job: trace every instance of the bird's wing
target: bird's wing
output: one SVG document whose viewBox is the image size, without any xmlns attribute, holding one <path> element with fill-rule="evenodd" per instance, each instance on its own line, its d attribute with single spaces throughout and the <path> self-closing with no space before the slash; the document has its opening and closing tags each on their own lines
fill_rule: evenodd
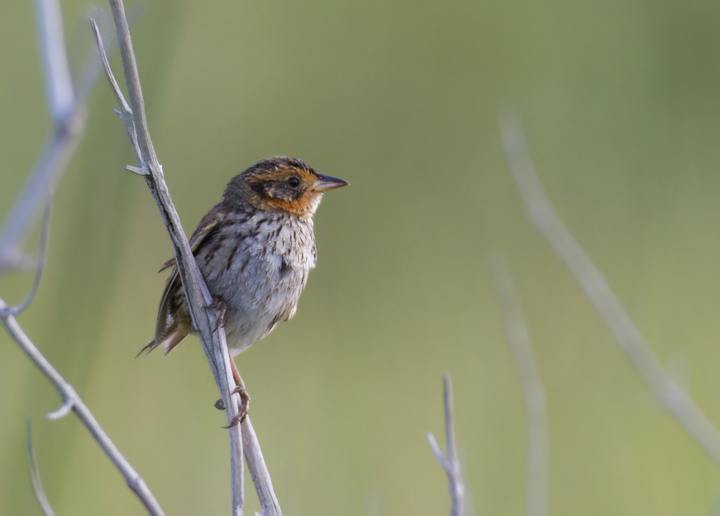
<svg viewBox="0 0 720 516">
<path fill-rule="evenodd" d="M 222 219 L 222 215 L 218 214 L 206 223 L 207 215 L 203 220 L 199 226 L 196 229 L 189 242 L 193 255 L 195 255 L 202 242 L 218 225 Z M 174 257 L 165 262 L 159 271 L 160 272 L 176 264 L 176 260 Z M 208 215 L 212 214 L 211 211 Z"/>
<path fill-rule="evenodd" d="M 173 270 L 168 278 L 158 310 L 156 326 L 155 337 L 144 346 L 140 353 L 144 351 L 149 352 L 162 345 L 166 354 L 190 333 L 189 325 L 178 320 L 176 316 L 178 295 L 182 290 L 182 285 L 177 267 L 175 257 L 164 264 L 161 271 L 173 266 Z M 203 219 L 194 232 L 189 242 L 194 255 L 196 254 L 207 237 L 215 231 L 224 217 L 223 211 L 216 205 Z"/>
</svg>

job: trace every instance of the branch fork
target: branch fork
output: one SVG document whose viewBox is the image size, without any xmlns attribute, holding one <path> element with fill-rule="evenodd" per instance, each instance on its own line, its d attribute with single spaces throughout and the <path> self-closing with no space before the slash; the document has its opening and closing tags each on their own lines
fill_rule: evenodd
<svg viewBox="0 0 720 516">
<path fill-rule="evenodd" d="M 432 452 L 438 462 L 445 471 L 448 481 L 452 505 L 451 516 L 464 516 L 464 508 L 465 489 L 460 462 L 458 458 L 455 438 L 453 414 L 452 382 L 449 374 L 445 374 L 443 378 L 444 392 L 444 407 L 446 442 L 446 454 L 442 451 L 433 433 L 429 431 L 426 436 Z"/>
</svg>

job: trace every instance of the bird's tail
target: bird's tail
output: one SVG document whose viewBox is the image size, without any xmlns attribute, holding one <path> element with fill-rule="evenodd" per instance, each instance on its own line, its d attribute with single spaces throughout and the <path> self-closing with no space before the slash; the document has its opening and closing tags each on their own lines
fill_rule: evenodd
<svg viewBox="0 0 720 516">
<path fill-rule="evenodd" d="M 163 339 L 159 341 L 155 338 L 151 339 L 140 351 L 136 356 L 136 358 L 145 352 L 149 353 L 158 347 L 162 346 L 165 354 L 169 353 L 174 347 L 187 337 L 189 331 L 175 322 L 168 330 Z"/>
<path fill-rule="evenodd" d="M 158 347 L 163 346 L 166 355 L 191 332 L 189 317 L 186 322 L 182 317 L 178 317 L 178 307 L 173 304 L 178 295 L 183 287 L 176 267 L 168 277 L 159 308 L 156 325 L 155 337 L 146 344 L 140 351 L 137 356 L 141 355 L 144 352 L 150 352 Z M 164 268 L 168 267 L 174 263 L 173 259 L 165 264 Z M 184 301 L 184 295 L 180 298 Z"/>
</svg>

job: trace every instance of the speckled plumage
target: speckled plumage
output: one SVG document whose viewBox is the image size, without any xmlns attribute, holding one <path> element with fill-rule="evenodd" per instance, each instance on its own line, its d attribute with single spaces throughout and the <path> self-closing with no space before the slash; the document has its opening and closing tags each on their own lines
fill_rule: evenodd
<svg viewBox="0 0 720 516">
<path fill-rule="evenodd" d="M 348 184 L 344 180 L 318 174 L 302 161 L 284 157 L 260 161 L 230 181 L 220 202 L 201 221 L 190 240 L 200 270 L 212 295 L 225 309 L 224 319 L 228 345 L 231 355 L 236 355 L 271 332 L 278 323 L 294 316 L 301 293 L 307 281 L 309 271 L 317 265 L 312 218 L 324 191 Z M 191 332 L 191 319 L 174 260 L 170 260 L 163 268 L 173 266 L 159 308 L 155 336 L 143 349 L 150 351 L 162 345 L 167 353 Z"/>
</svg>

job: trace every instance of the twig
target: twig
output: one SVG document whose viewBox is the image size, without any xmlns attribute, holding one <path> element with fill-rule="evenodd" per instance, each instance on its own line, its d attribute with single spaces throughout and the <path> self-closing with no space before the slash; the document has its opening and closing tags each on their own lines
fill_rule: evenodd
<svg viewBox="0 0 720 516">
<path fill-rule="evenodd" d="M 32 487 L 37 500 L 45 516 L 55 516 L 55 513 L 47 497 L 42 484 L 34 448 L 32 443 L 31 426 L 30 420 L 28 418 L 26 429 L 28 464 Z"/>
<path fill-rule="evenodd" d="M 517 114 L 505 113 L 499 118 L 504 147 L 515 182 L 524 202 L 529 217 L 541 234 L 564 262 L 602 318 L 629 359 L 656 398 L 692 437 L 705 452 L 720 466 L 720 433 L 693 400 L 667 373 L 656 356 L 648 346 L 641 334 L 608 285 L 605 279 L 557 216 L 535 170 Z"/>
<path fill-rule="evenodd" d="M 142 159 L 137 140 L 132 111 L 125 99 L 112 71 L 98 26 L 95 20 L 91 18 L 90 21 L 93 32 L 99 51 L 101 63 L 112 90 L 120 107 L 120 110 L 114 110 L 123 123 L 130 142 L 137 163 L 142 163 Z M 147 175 L 148 172 L 128 165 L 126 168 L 140 175 Z"/>
<path fill-rule="evenodd" d="M 281 516 L 282 514 L 280 507 L 274 492 L 269 472 L 265 463 L 259 443 L 249 417 L 245 417 L 247 418 L 241 423 L 242 427 L 243 448 L 250 475 L 259 498 L 263 515 L 274 515 Z"/>
<path fill-rule="evenodd" d="M 52 132 L 26 181 L 21 194 L 17 198 L 0 231 L 0 274 L 5 270 L 24 271 L 38 269 L 38 263 L 20 250 L 22 238 L 26 235 L 45 193 L 51 197 L 55 186 L 61 177 L 84 132 L 85 122 L 86 101 L 93 89 L 99 75 L 98 60 L 94 52 L 85 63 L 73 89 L 70 82 L 59 7 L 56 0 L 35 0 L 38 22 L 39 41 L 44 69 L 46 94 L 52 125 Z M 116 51 L 114 39 L 110 44 L 110 55 Z"/>
<path fill-rule="evenodd" d="M 138 71 L 122 0 L 109 0 L 117 32 L 129 102 L 125 102 L 108 64 L 105 65 L 105 71 L 121 108 L 120 114 L 137 158 L 137 166 L 130 169 L 144 176 L 158 207 L 171 239 L 178 269 L 189 305 L 194 328 L 198 334 L 225 406 L 229 424 L 238 413 L 239 394 L 231 394 L 232 373 L 224 330 L 213 331 L 218 314 L 212 307 L 213 300 L 198 269 L 181 224 L 165 183 L 162 168 L 157 158 L 148 129 Z M 281 515 L 257 440 L 253 433 L 244 439 L 242 430 L 251 431 L 250 421 L 247 417 L 244 424 L 229 427 L 231 459 L 232 516 L 241 516 L 244 501 L 243 484 L 243 442 L 255 449 L 248 451 L 248 466 L 256 486 L 261 505 L 266 516 Z M 103 54 L 102 41 L 98 37 L 98 48 Z"/>
<path fill-rule="evenodd" d="M 76 107 L 76 100 L 66 53 L 60 4 L 53 0 L 35 0 L 35 6 L 40 49 L 45 75 L 45 91 L 51 119 L 56 123 L 61 123 L 72 118 Z"/>
<path fill-rule="evenodd" d="M 0 271 L 8 258 L 18 256 L 19 241 L 26 232 L 39 202 L 45 197 L 47 203 L 43 224 L 36 274 L 31 290 L 21 304 L 12 308 L 0 297 L 0 321 L 11 337 L 61 394 L 63 402 L 60 408 L 47 416 L 52 419 L 66 416 L 72 409 L 123 475 L 131 489 L 135 492 L 152 516 L 163 516 L 162 510 L 143 480 L 117 449 L 73 388 L 47 360 L 21 328 L 15 316 L 27 308 L 35 296 L 44 266 L 52 196 L 54 185 L 73 153 L 81 136 L 84 125 L 84 96 L 90 92 L 90 84 L 84 84 L 83 96 L 78 99 L 71 84 L 62 30 L 62 19 L 58 0 L 36 0 L 36 13 L 38 21 L 38 31 L 45 75 L 45 86 L 49 110 L 54 126 L 54 132 L 8 217 L 0 235 Z M 32 446 L 28 423 L 28 449 L 30 464 L 30 472 L 34 490 L 43 511 L 47 515 L 54 514 L 43 491 Z"/>
<path fill-rule="evenodd" d="M 67 165 L 77 145 L 84 130 L 85 121 L 84 110 L 84 99 L 78 99 L 74 94 L 65 50 L 59 2 L 55 0 L 35 0 L 36 15 L 38 23 L 39 45 L 42 59 L 48 108 L 53 126 L 53 131 L 14 205 L 7 217 L 0 233 L 0 270 L 8 267 L 18 255 L 21 238 L 26 235 L 39 205 L 46 196 L 51 194 L 57 181 Z"/>
<path fill-rule="evenodd" d="M 49 231 L 52 202 L 51 196 L 48 196 L 44 214 L 41 232 L 40 242 L 34 279 L 30 290 L 22 301 L 17 305 L 7 309 L 13 315 L 18 315 L 27 309 L 34 299 L 38 289 L 44 268 L 47 255 L 47 243 Z"/>
<path fill-rule="evenodd" d="M 451 516 L 464 516 L 464 494 L 465 490 L 462 475 L 460 462 L 458 458 L 453 423 L 453 410 L 452 387 L 451 377 L 448 373 L 443 376 L 444 388 L 444 412 L 447 455 L 443 453 L 433 433 L 429 431 L 426 435 L 430 447 L 436 459 L 445 471 L 448 479 L 451 502 Z"/>
<path fill-rule="evenodd" d="M 92 435 L 126 480 L 129 486 L 135 493 L 152 516 L 163 516 L 164 514 L 159 504 L 143 479 L 134 469 L 107 435 L 88 408 L 73 388 L 41 353 L 23 330 L 14 315 L 8 312 L 8 305 L 0 297 L 0 320 L 9 334 L 17 343 L 22 350 L 59 392 L 63 401 L 59 415 L 57 411 L 48 415 L 52 420 L 68 413 L 72 410 Z"/>
<path fill-rule="evenodd" d="M 528 434 L 528 459 L 527 512 L 529 516 L 546 516 L 548 512 L 548 491 L 549 447 L 546 399 L 541 377 L 521 311 L 510 270 L 503 255 L 498 252 L 490 257 L 489 263 L 505 326 L 506 335 L 517 367 L 526 407 Z"/>
<path fill-rule="evenodd" d="M 84 132 L 85 122 L 86 101 L 93 89 L 99 75 L 99 61 L 95 52 L 87 59 L 75 83 L 74 96 L 66 91 L 69 83 L 62 31 L 59 7 L 56 0 L 35 0 L 38 22 L 39 39 L 45 74 L 45 86 L 52 125 L 52 132 L 26 181 L 22 192 L 17 198 L 0 231 L 0 274 L 5 270 L 13 270 L 22 272 L 39 269 L 37 260 L 20 250 L 21 243 L 45 194 L 51 197 L 55 186 L 61 177 Z M 113 55 L 117 46 L 113 37 L 107 54 Z M 74 105 L 71 114 L 62 115 L 69 110 L 61 106 Z M 54 93 L 56 87 L 63 92 Z"/>
</svg>

